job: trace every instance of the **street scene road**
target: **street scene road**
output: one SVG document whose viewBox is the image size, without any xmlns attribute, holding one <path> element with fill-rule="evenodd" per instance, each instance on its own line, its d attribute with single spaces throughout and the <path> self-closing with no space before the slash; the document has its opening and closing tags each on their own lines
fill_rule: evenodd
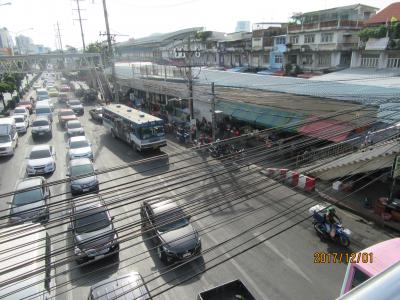
<svg viewBox="0 0 400 300">
<path fill-rule="evenodd" d="M 322 201 L 314 194 L 302 194 L 286 186 L 269 179 L 260 173 L 261 166 L 268 166 L 268 160 L 259 160 L 258 166 L 250 158 L 233 164 L 222 163 L 198 151 L 189 150 L 178 142 L 175 137 L 170 136 L 165 147 L 161 151 L 142 154 L 135 151 L 122 141 L 113 138 L 103 125 L 91 119 L 88 112 L 93 106 L 84 106 L 85 114 L 79 118 L 93 149 L 95 166 L 99 172 L 118 165 L 125 168 L 99 175 L 100 191 L 107 203 L 122 242 L 119 257 L 108 257 L 81 267 L 71 258 L 73 254 L 71 237 L 64 218 L 68 217 L 70 196 L 67 183 L 51 185 L 50 220 L 47 227 L 53 242 L 53 249 L 63 252 L 55 257 L 55 261 L 63 262 L 56 267 L 56 299 L 83 299 L 93 284 L 110 277 L 115 277 L 134 271 L 139 271 L 148 283 L 148 288 L 152 294 L 174 287 L 159 296 L 163 299 L 193 299 L 200 291 L 239 277 L 259 299 L 334 298 L 339 294 L 346 268 L 346 263 L 314 263 L 315 252 L 343 252 L 342 248 L 320 240 L 314 231 L 310 220 L 267 240 L 256 247 L 222 264 L 218 263 L 292 225 L 303 218 L 309 216 L 308 208 Z M 167 266 L 160 262 L 148 236 L 141 234 L 139 209 L 141 201 L 156 195 L 176 201 L 192 216 L 192 223 L 200 233 L 203 250 L 202 256 L 181 266 L 177 265 Z M 21 136 L 14 157 L 1 160 L 1 170 L 7 176 L 1 176 L 0 187 L 3 192 L 9 192 L 18 180 L 26 177 L 26 158 L 33 145 L 47 143 L 54 146 L 56 151 L 56 171 L 48 177 L 50 183 L 66 178 L 68 158 L 66 145 L 67 139 L 66 133 L 55 117 L 53 125 L 53 138 L 33 142 L 30 131 Z M 348 253 L 361 250 L 372 244 L 388 239 L 392 236 L 381 229 L 372 227 L 357 216 L 340 210 L 344 223 L 353 230 L 353 241 Z M 0 209 L 4 214 L 10 206 L 3 200 Z M 54 116 L 65 105 L 56 102 Z M 229 243 L 219 244 L 234 237 Z M 156 157 L 165 154 L 168 158 Z M 175 287 L 180 281 L 187 281 Z"/>
</svg>

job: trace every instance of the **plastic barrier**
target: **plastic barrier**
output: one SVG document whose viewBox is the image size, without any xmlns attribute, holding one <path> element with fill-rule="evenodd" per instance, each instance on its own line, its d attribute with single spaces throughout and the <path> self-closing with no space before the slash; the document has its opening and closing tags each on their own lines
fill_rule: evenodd
<svg viewBox="0 0 400 300">
<path fill-rule="evenodd" d="M 300 174 L 298 172 L 292 171 L 288 171 L 286 174 L 286 183 L 292 186 L 296 186 L 298 185 L 299 177 Z"/>
<path fill-rule="evenodd" d="M 279 169 L 279 175 L 277 179 L 283 181 L 281 180 L 286 180 L 287 172 L 290 170 L 286 169 Z"/>
<path fill-rule="evenodd" d="M 310 176 L 300 175 L 298 181 L 297 187 L 305 191 L 313 191 L 315 188 L 315 178 L 309 177 Z"/>
<path fill-rule="evenodd" d="M 273 178 L 278 175 L 279 171 L 279 169 L 275 168 L 267 168 L 267 171 L 266 169 L 268 176 L 268 177 Z"/>
</svg>

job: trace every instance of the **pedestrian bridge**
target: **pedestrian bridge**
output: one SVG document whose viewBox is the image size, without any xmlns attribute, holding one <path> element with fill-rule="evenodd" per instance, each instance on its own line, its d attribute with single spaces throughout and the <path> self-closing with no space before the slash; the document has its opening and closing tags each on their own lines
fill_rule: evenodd
<svg viewBox="0 0 400 300">
<path fill-rule="evenodd" d="M 338 158 L 332 161 L 333 158 L 316 161 L 306 167 L 299 169 L 300 172 L 323 180 L 330 180 L 336 178 L 378 170 L 392 167 L 395 157 L 400 151 L 399 139 L 395 139 L 362 149 L 356 152 L 345 155 L 337 156 Z"/>
</svg>

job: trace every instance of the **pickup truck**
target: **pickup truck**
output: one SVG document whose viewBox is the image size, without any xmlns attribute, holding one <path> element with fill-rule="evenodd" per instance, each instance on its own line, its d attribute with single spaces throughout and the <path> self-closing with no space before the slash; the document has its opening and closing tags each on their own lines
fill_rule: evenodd
<svg viewBox="0 0 400 300">
<path fill-rule="evenodd" d="M 89 113 L 92 119 L 95 121 L 102 123 L 102 111 L 103 111 L 102 107 L 96 107 L 96 108 L 89 110 Z"/>
<path fill-rule="evenodd" d="M 230 282 L 225 283 L 218 286 L 199 293 L 197 300 L 229 300 L 233 299 L 244 300 L 256 300 L 256 299 L 245 286 L 241 281 L 237 279 Z"/>
</svg>

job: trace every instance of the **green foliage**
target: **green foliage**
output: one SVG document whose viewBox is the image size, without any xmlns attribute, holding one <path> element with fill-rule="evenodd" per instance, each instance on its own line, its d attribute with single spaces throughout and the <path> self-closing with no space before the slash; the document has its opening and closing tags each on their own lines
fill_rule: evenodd
<svg viewBox="0 0 400 300">
<path fill-rule="evenodd" d="M 99 53 L 103 54 L 107 52 L 107 49 L 108 47 L 102 43 L 98 41 L 91 43 L 86 47 L 86 51 L 90 53 Z"/>
<path fill-rule="evenodd" d="M 369 38 L 381 38 L 385 37 L 387 33 L 387 28 L 383 25 L 379 25 L 381 26 L 373 27 L 369 28 L 369 27 L 362 29 L 358 34 L 360 38 L 360 40 L 365 42 L 368 41 Z"/>
<path fill-rule="evenodd" d="M 197 38 L 195 39 L 198 39 L 202 41 L 204 41 L 208 38 L 211 37 L 212 33 L 211 31 L 201 31 L 197 32 L 195 37 Z"/>
<path fill-rule="evenodd" d="M 289 75 L 291 73 L 292 69 L 292 64 L 288 63 L 286 63 L 284 68 L 285 70 L 285 75 Z"/>
</svg>

